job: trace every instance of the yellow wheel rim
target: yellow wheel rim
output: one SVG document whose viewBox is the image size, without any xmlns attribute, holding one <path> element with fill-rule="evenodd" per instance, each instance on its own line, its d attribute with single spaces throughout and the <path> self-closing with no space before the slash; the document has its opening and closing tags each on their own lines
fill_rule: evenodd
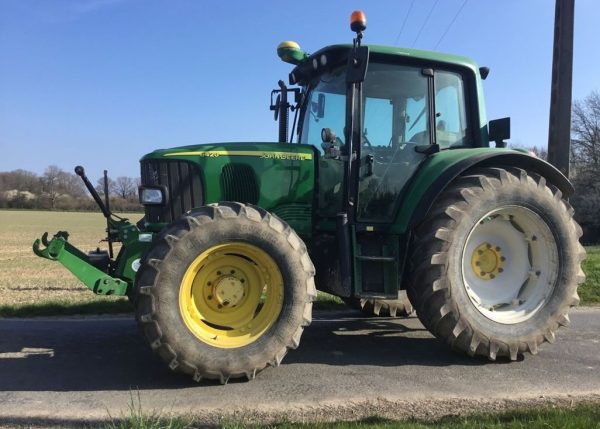
<svg viewBox="0 0 600 429">
<path fill-rule="evenodd" d="M 240 242 L 231 242 L 212 247 L 196 257 L 185 272 L 180 290 L 179 301 L 181 315 L 187 327 L 197 338 L 206 343 L 219 348 L 233 348 L 245 346 L 257 340 L 273 325 L 279 316 L 283 305 L 283 279 L 277 264 L 265 251 L 251 244 Z"/>
<path fill-rule="evenodd" d="M 471 262 L 471 267 L 475 275 L 482 280 L 490 280 L 494 278 L 504 271 L 503 266 L 505 259 L 499 246 L 484 242 L 475 248 L 472 253 Z"/>
</svg>

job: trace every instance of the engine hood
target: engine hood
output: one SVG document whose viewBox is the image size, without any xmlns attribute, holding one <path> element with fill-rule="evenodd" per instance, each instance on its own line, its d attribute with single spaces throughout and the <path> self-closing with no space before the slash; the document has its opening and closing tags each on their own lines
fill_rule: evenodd
<svg viewBox="0 0 600 429">
<path fill-rule="evenodd" d="M 159 185 L 168 188 L 169 202 L 174 206 L 165 208 L 170 210 L 168 220 L 175 219 L 183 212 L 197 206 L 226 201 L 234 201 L 257 205 L 277 215 L 288 222 L 298 232 L 308 234 L 311 228 L 315 181 L 315 166 L 319 155 L 314 146 L 288 143 L 243 142 L 239 143 L 222 143 L 195 145 L 156 150 L 146 155 L 141 160 L 143 185 Z M 187 198 L 187 194 L 197 196 L 194 198 Z"/>
</svg>

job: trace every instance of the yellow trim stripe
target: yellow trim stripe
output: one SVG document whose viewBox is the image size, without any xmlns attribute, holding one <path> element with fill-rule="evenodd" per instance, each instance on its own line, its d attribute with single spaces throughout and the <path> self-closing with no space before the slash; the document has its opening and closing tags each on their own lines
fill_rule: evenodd
<svg viewBox="0 0 600 429">
<path fill-rule="evenodd" d="M 197 151 L 181 152 L 164 154 L 163 157 L 182 156 L 218 157 L 223 156 L 245 156 L 256 157 L 264 159 L 287 160 L 296 160 L 301 161 L 313 159 L 313 155 L 309 153 L 283 152 L 257 151 L 237 151 L 215 150 L 210 151 Z"/>
</svg>

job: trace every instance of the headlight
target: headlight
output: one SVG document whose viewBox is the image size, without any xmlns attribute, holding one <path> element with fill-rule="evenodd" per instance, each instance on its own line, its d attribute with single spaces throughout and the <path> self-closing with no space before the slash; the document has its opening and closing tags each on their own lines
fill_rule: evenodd
<svg viewBox="0 0 600 429">
<path fill-rule="evenodd" d="M 139 187 L 139 199 L 141 204 L 146 205 L 165 205 L 167 200 L 166 189 L 162 187 Z"/>
</svg>

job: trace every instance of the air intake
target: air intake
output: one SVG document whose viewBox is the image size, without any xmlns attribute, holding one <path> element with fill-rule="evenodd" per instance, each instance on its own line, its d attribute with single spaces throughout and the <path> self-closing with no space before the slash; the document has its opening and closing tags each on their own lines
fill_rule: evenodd
<svg viewBox="0 0 600 429">
<path fill-rule="evenodd" d="M 254 204 L 258 203 L 260 195 L 258 181 L 254 170 L 249 166 L 245 164 L 233 163 L 225 165 L 222 169 L 220 179 L 220 183 L 223 199 L 227 201 L 233 201 Z"/>
</svg>

